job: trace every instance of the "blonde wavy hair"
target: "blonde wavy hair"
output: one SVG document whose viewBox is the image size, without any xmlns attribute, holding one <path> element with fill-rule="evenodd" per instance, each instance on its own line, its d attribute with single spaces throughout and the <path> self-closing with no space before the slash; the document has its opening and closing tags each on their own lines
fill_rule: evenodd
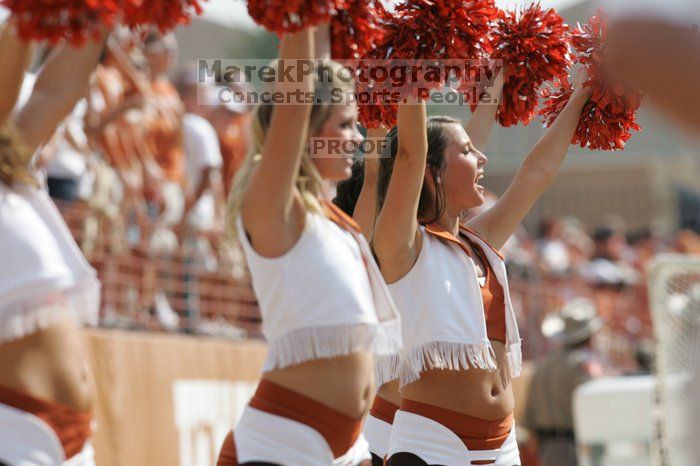
<svg viewBox="0 0 700 466">
<path fill-rule="evenodd" d="M 31 168 L 31 159 L 33 154 L 29 147 L 23 141 L 15 126 L 11 123 L 7 123 L 0 127 L 0 183 L 1 183 L 11 188 L 17 184 L 24 184 L 32 186 L 39 186 L 39 182 L 35 177 Z"/>
<path fill-rule="evenodd" d="M 247 157 L 235 175 L 227 204 L 226 220 L 227 230 L 230 236 L 235 239 L 238 235 L 236 220 L 240 212 L 243 195 L 249 183 L 252 174 L 262 158 L 262 152 L 271 118 L 274 108 L 274 104 L 259 104 L 254 111 L 251 126 L 250 148 Z M 316 71 L 314 91 L 314 102 L 308 124 L 308 135 L 313 136 L 319 133 L 330 116 L 335 105 L 346 105 L 342 103 L 332 103 L 330 98 L 333 90 L 339 89 L 345 93 L 353 92 L 355 87 L 352 71 L 336 62 L 324 60 L 322 66 L 317 66 Z M 319 201 L 322 190 L 323 181 L 311 158 L 307 148 L 302 156 L 300 170 L 296 180 L 296 186 L 301 195 L 302 202 L 308 211 L 319 213 L 325 213 Z"/>
</svg>

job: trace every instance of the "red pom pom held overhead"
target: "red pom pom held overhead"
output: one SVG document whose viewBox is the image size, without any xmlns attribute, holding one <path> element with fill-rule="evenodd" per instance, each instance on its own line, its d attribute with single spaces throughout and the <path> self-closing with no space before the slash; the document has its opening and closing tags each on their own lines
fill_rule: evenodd
<svg viewBox="0 0 700 466">
<path fill-rule="evenodd" d="M 331 19 L 331 55 L 334 60 L 353 59 L 358 59 L 365 56 L 384 38 L 389 17 L 380 0 L 348 0 L 345 9 L 341 10 Z"/>
<path fill-rule="evenodd" d="M 642 95 L 628 90 L 619 82 L 607 82 L 602 79 L 601 72 L 603 49 L 607 27 L 606 19 L 600 11 L 586 25 L 578 27 L 572 34 L 572 44 L 577 53 L 576 62 L 585 67 L 588 78 L 584 86 L 593 87 L 593 93 L 584 108 L 572 143 L 594 150 L 610 151 L 623 149 L 626 143 L 631 137 L 631 131 L 638 131 L 642 128 L 637 122 L 637 111 L 641 105 Z M 539 113 L 545 117 L 545 126 L 550 126 L 563 109 L 573 92 L 567 78 L 560 80 L 557 86 L 544 92 L 546 103 Z"/>
<path fill-rule="evenodd" d="M 201 4 L 204 0 L 122 0 L 124 3 L 124 17 L 123 22 L 132 28 L 137 28 L 143 26 L 155 26 L 162 32 L 168 31 L 180 25 L 184 25 L 189 24 L 190 18 L 194 15 L 200 15 L 203 10 Z"/>
<path fill-rule="evenodd" d="M 360 124 L 366 128 L 392 127 L 397 124 L 398 108 L 398 103 L 391 101 L 387 101 L 385 96 L 375 92 L 375 88 L 371 82 L 364 81 L 361 79 L 357 79 L 356 84 L 356 95 L 358 107 L 358 115 Z"/>
<path fill-rule="evenodd" d="M 164 31 L 189 22 L 189 18 L 194 14 L 202 14 L 201 0 L 1 0 L 0 4 L 10 10 L 20 36 L 25 40 L 47 40 L 52 43 L 65 39 L 76 45 L 80 45 L 89 39 L 99 37 L 99 32 L 102 27 L 110 28 L 120 22 L 132 28 L 144 26 L 155 26 Z"/>
<path fill-rule="evenodd" d="M 90 39 L 99 37 L 99 29 L 103 26 L 111 27 L 119 18 L 121 11 L 121 0 L 1 0 L 0 5 L 10 10 L 19 35 L 23 40 L 46 40 L 53 43 L 66 39 L 75 45 L 79 45 Z"/>
<path fill-rule="evenodd" d="M 248 11 L 253 20 L 268 30 L 279 35 L 294 32 L 329 21 L 332 17 L 345 7 L 345 0 L 248 0 Z"/>
<path fill-rule="evenodd" d="M 572 63 L 569 52 L 569 29 L 560 15 L 553 8 L 543 10 L 539 3 L 534 3 L 521 10 L 499 12 L 494 38 L 495 48 L 490 57 L 495 60 L 502 60 L 504 68 L 504 85 L 502 99 L 497 116 L 499 123 L 506 127 L 520 123 L 528 124 L 537 114 L 541 86 L 546 82 L 567 76 L 568 70 Z"/>
<path fill-rule="evenodd" d="M 396 7 L 400 19 L 399 26 L 393 41 L 395 48 L 394 57 L 408 59 L 480 59 L 491 52 L 491 43 L 488 36 L 492 23 L 496 18 L 498 11 L 493 0 L 407 0 Z"/>
<path fill-rule="evenodd" d="M 387 37 L 369 54 L 369 58 L 387 60 L 392 65 L 410 67 L 413 62 L 420 66 L 410 69 L 409 79 L 392 85 L 395 91 L 399 86 L 402 94 L 427 98 L 427 90 L 443 87 L 447 79 L 453 77 L 447 75 L 447 69 L 441 61 L 453 59 L 462 61 L 460 65 L 463 75 L 454 77 L 463 79 L 474 75 L 471 65 L 464 62 L 474 60 L 475 66 L 491 52 L 491 43 L 488 34 L 498 11 L 493 0 L 474 0 L 467 2 L 460 0 L 407 0 L 395 7 L 396 13 L 387 28 Z"/>
</svg>

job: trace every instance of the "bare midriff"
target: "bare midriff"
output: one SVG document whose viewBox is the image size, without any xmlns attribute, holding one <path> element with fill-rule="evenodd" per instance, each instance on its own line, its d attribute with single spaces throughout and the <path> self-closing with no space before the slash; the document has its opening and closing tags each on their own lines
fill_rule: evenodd
<svg viewBox="0 0 700 466">
<path fill-rule="evenodd" d="M 0 385 L 42 399 L 61 403 L 82 411 L 91 411 L 93 400 L 93 387 L 87 354 L 79 328 L 71 320 L 66 320 L 17 340 L 0 345 Z"/>
<path fill-rule="evenodd" d="M 399 407 L 401 403 L 401 395 L 399 389 L 399 380 L 393 380 L 382 385 L 378 390 L 377 395 L 387 401 Z"/>
<path fill-rule="evenodd" d="M 364 415 L 370 409 L 374 387 L 373 364 L 373 356 L 367 352 L 358 352 L 345 356 L 314 360 L 264 373 L 263 378 L 315 400 L 353 418 L 358 418 Z"/>
<path fill-rule="evenodd" d="M 491 341 L 498 366 L 498 371 L 489 371 L 471 368 L 460 371 L 434 369 L 422 373 L 419 380 L 406 386 L 401 390 L 401 394 L 404 398 L 447 409 L 484 420 L 496 420 L 504 418 L 514 411 L 514 397 L 507 367 L 505 345 L 499 341 Z"/>
</svg>

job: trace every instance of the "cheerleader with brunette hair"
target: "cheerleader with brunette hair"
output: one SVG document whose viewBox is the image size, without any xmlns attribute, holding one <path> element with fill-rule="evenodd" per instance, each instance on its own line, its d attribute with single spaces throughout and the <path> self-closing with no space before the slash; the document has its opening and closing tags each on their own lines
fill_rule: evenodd
<svg viewBox="0 0 700 466">
<path fill-rule="evenodd" d="M 377 186 L 381 156 L 381 150 L 387 142 L 380 142 L 387 136 L 387 130 L 381 127 L 368 129 L 367 134 L 371 142 L 369 146 L 372 150 L 353 166 L 353 178 L 339 184 L 334 202 L 351 215 L 360 226 L 367 239 L 371 244 L 377 209 Z M 363 427 L 363 432 L 369 444 L 374 466 L 382 465 L 389 446 L 389 439 L 394 417 L 401 403 L 396 358 L 383 358 L 377 363 L 376 380 L 378 391 Z M 489 84 L 488 90 L 489 94 L 478 106 L 464 127 L 465 131 L 470 135 L 473 143 L 478 150 L 483 150 L 492 131 L 504 82 L 502 72 L 498 72 Z"/>
<path fill-rule="evenodd" d="M 489 464 L 507 466 L 520 465 L 513 420 L 514 402 L 511 379 L 519 376 L 521 368 L 521 342 L 509 293 L 504 260 L 498 252 L 540 196 L 555 181 L 590 91 L 582 86 L 584 74 L 577 76 L 574 94 L 553 125 L 526 156 L 511 185 L 493 207 L 464 224 L 460 220 L 467 211 L 484 203 L 483 177 L 487 159 L 458 120 L 444 117 L 426 118 L 425 103 L 407 103 L 399 105 L 398 126 L 388 134 L 387 151 L 381 159 L 377 192 L 380 209 L 373 235 L 374 252 L 402 318 L 404 349 L 393 371 L 398 374 L 401 397 L 400 408 L 395 415 L 387 453 L 387 465 L 439 465 Z"/>
<path fill-rule="evenodd" d="M 362 419 L 370 407 L 373 390 L 373 355 L 393 355 L 400 347 L 400 322 L 391 298 L 358 225 L 330 201 L 328 185 L 351 177 L 352 156 L 333 155 L 330 144 L 310 144 L 319 141 L 361 142 L 357 126 L 357 107 L 351 98 L 355 83 L 349 70 L 327 60 L 309 66 L 316 55 L 312 28 L 285 35 L 276 67 L 288 76 L 302 76 L 298 81 L 279 80 L 272 91 L 294 100 L 285 104 L 262 104 L 254 111 L 251 154 L 237 173 L 229 200 L 228 225 L 242 245 L 262 314 L 263 330 L 270 347 L 259 386 L 236 428 L 225 439 L 218 462 L 220 466 L 241 464 L 350 465 L 368 464 L 370 455 L 361 431 Z M 331 103 L 331 95 L 339 91 L 347 98 Z"/>
</svg>

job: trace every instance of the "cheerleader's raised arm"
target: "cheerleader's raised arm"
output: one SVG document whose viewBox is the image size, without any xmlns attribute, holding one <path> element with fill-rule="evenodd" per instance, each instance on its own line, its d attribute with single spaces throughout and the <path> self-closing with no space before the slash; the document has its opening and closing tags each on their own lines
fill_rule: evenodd
<svg viewBox="0 0 700 466">
<path fill-rule="evenodd" d="M 391 164 L 393 168 L 390 180 L 384 193 L 380 187 L 378 194 L 382 207 L 377 219 L 373 240 L 374 248 L 382 272 L 388 284 L 399 278 L 414 264 L 420 245 L 417 216 L 423 183 L 426 173 L 426 160 L 428 149 L 428 139 L 426 135 L 426 107 L 424 102 L 411 101 L 399 105 L 396 137 L 389 137 L 389 143 L 397 144 L 396 148 L 387 147 L 387 150 L 397 153 L 394 158 L 382 158 L 381 165 Z"/>
<path fill-rule="evenodd" d="M 377 209 L 376 196 L 377 182 L 379 170 L 379 162 L 381 154 L 381 144 L 386 138 L 387 130 L 382 127 L 367 130 L 367 134 L 372 151 L 365 155 L 363 162 L 362 186 L 355 205 L 353 217 L 360 227 L 368 242 L 372 242 Z"/>
<path fill-rule="evenodd" d="M 261 152 L 261 160 L 251 176 L 242 198 L 241 215 L 246 231 L 258 252 L 264 256 L 275 257 L 285 253 L 296 243 L 301 233 L 304 221 L 302 203 L 294 192 L 304 150 L 308 146 L 309 120 L 312 108 L 312 101 L 304 102 L 288 102 L 283 105 L 275 105 Z M 288 75 L 302 78 L 292 82 L 277 80 L 273 91 L 290 98 L 312 94 L 314 90 L 314 34 L 312 29 L 308 28 L 285 37 L 282 42 L 278 66 L 290 69 Z"/>
<path fill-rule="evenodd" d="M 574 83 L 575 91 L 567 105 L 552 125 L 526 156 L 516 176 L 504 194 L 493 207 L 470 221 L 467 226 L 476 231 L 494 248 L 500 249 L 523 220 L 534 204 L 555 180 L 564 161 L 583 108 L 591 94 L 591 89 L 583 86 L 586 77 L 584 69 L 577 76 Z"/>
<path fill-rule="evenodd" d="M 15 124 L 25 144 L 33 151 L 49 139 L 63 119 L 71 112 L 78 100 L 86 95 L 88 88 L 90 76 L 96 65 L 104 46 L 104 40 L 107 34 L 105 29 L 99 41 L 90 41 L 79 48 L 65 43 L 56 51 L 50 55 L 46 63 L 39 73 L 30 98 L 26 104 L 19 112 L 15 120 Z"/>
<path fill-rule="evenodd" d="M 15 107 L 24 78 L 24 74 L 29 62 L 31 55 L 32 47 L 31 43 L 21 40 L 16 34 L 14 24 L 10 21 L 4 25 L 0 34 L 0 59 L 3 64 L 4 69 L 0 76 L 0 124 L 3 124 Z"/>
</svg>

